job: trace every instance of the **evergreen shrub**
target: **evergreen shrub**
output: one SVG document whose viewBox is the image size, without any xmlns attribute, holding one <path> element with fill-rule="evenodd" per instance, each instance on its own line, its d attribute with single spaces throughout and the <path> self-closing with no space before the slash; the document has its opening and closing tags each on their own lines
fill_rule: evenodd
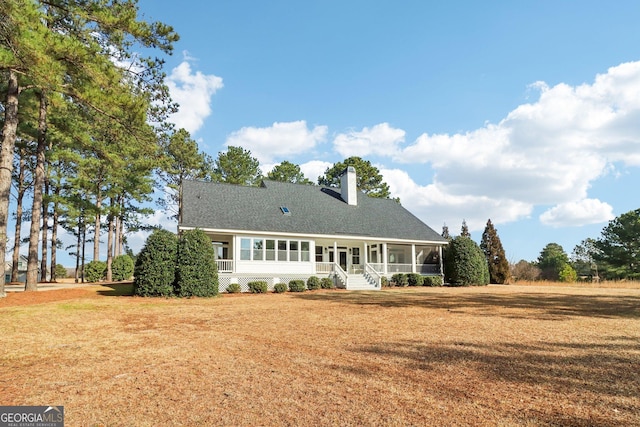
<svg viewBox="0 0 640 427">
<path fill-rule="evenodd" d="M 286 283 L 278 283 L 274 285 L 274 292 L 277 293 L 282 293 L 286 292 L 288 288 Z"/>
<path fill-rule="evenodd" d="M 423 282 L 423 286 L 429 286 L 434 287 L 439 286 L 443 286 L 443 280 L 442 276 L 425 276 Z"/>
<path fill-rule="evenodd" d="M 320 280 L 320 285 L 322 289 L 332 289 L 335 287 L 334 283 L 332 279 L 328 277 L 325 277 Z"/>
<path fill-rule="evenodd" d="M 248 283 L 248 286 L 251 293 L 266 293 L 268 290 L 268 285 L 266 281 L 253 281 Z"/>
<path fill-rule="evenodd" d="M 291 280 L 288 285 L 290 293 L 291 292 L 304 292 L 306 288 L 305 283 L 303 280 Z"/>
<path fill-rule="evenodd" d="M 484 253 L 476 243 L 471 238 L 464 236 L 458 236 L 450 241 L 445 253 L 445 275 L 448 283 L 453 286 L 486 285 L 489 283 L 489 273 L 487 261 Z"/>
<path fill-rule="evenodd" d="M 239 293 L 241 292 L 241 288 L 239 284 L 237 283 L 231 283 L 228 287 L 227 285 L 226 292 L 229 293 Z"/>
<path fill-rule="evenodd" d="M 118 256 L 114 258 L 112 265 L 112 277 L 114 281 L 121 281 L 129 279 L 133 276 L 134 268 L 134 260 L 128 255 L 124 254 Z"/>
<path fill-rule="evenodd" d="M 320 289 L 321 285 L 320 280 L 317 276 L 312 276 L 307 279 L 307 289 L 311 290 L 315 290 Z"/>
<path fill-rule="evenodd" d="M 86 281 L 91 282 L 97 282 L 102 280 L 105 278 L 107 265 L 106 262 L 94 260 L 85 265 L 84 270 L 84 276 Z"/>
<path fill-rule="evenodd" d="M 387 287 L 392 286 L 391 282 L 389 280 L 386 276 L 382 276 L 381 279 L 381 287 Z"/>
<path fill-rule="evenodd" d="M 173 285 L 175 278 L 177 246 L 178 239 L 175 234 L 163 229 L 156 229 L 147 239 L 144 246 L 136 258 L 134 273 L 134 294 L 140 296 L 169 296 L 173 294 Z"/>
<path fill-rule="evenodd" d="M 400 287 L 405 287 L 409 284 L 407 275 L 403 273 L 397 273 L 392 275 L 391 281 L 393 282 L 395 286 Z"/>
<path fill-rule="evenodd" d="M 67 272 L 66 268 L 62 265 L 61 264 L 57 264 L 55 268 L 55 272 L 56 278 L 61 279 L 66 278 L 67 276 Z"/>
<path fill-rule="evenodd" d="M 423 276 L 417 273 L 409 273 L 408 275 L 407 273 L 407 278 L 408 286 L 422 286 L 424 281 Z"/>
<path fill-rule="evenodd" d="M 217 264 L 215 261 L 215 252 L 210 239 L 201 229 L 194 229 L 183 232 L 180 237 L 177 247 L 177 254 L 176 277 L 174 288 L 177 295 L 181 297 L 209 297 L 217 295 L 218 291 L 218 279 Z"/>
</svg>

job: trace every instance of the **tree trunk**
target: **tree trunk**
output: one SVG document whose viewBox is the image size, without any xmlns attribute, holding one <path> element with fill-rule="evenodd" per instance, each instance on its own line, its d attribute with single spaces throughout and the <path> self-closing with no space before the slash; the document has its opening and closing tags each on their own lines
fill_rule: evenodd
<svg viewBox="0 0 640 427">
<path fill-rule="evenodd" d="M 13 254 L 12 261 L 11 282 L 17 282 L 19 278 L 19 264 L 21 240 L 21 231 L 23 211 L 23 199 L 27 188 L 24 182 L 25 176 L 26 160 L 25 156 L 27 155 L 26 150 L 20 150 L 18 182 L 17 188 L 18 190 L 17 194 L 16 215 L 15 232 Z"/>
<path fill-rule="evenodd" d="M 41 263 L 40 270 L 42 275 L 41 279 L 42 283 L 47 281 L 47 273 L 48 245 L 49 241 L 48 236 L 48 225 L 49 213 L 48 209 L 49 185 L 49 180 L 45 156 L 45 162 L 42 167 L 45 169 L 44 180 L 44 191 L 42 197 L 42 223 L 41 246 Z"/>
<path fill-rule="evenodd" d="M 18 123 L 18 110 L 20 89 L 18 85 L 18 76 L 15 70 L 10 69 L 8 72 L 8 82 L 6 100 L 4 105 L 5 115 L 5 119 L 2 132 L 3 137 L 0 152 L 0 261 L 4 267 L 6 253 L 6 248 L 8 225 L 8 216 L 12 176 L 14 150 Z M 3 267 L 0 279 L 0 297 L 6 297 L 5 288 L 5 276 Z"/>
<path fill-rule="evenodd" d="M 96 212 L 94 232 L 94 236 L 93 261 L 99 261 L 99 254 L 100 234 L 102 201 L 100 185 L 98 185 L 96 196 Z"/>
<path fill-rule="evenodd" d="M 114 200 L 112 197 L 111 202 L 111 208 L 107 218 L 108 224 L 107 250 L 107 266 L 106 281 L 111 283 L 112 279 L 112 273 L 113 251 L 113 237 L 115 228 L 114 225 L 114 221 L 115 215 L 113 214 L 114 204 Z"/>
<path fill-rule="evenodd" d="M 38 126 L 38 139 L 36 153 L 36 162 L 34 184 L 34 189 L 29 244 L 26 282 L 25 287 L 25 291 L 36 291 L 38 280 L 38 245 L 39 241 L 43 191 L 43 187 L 45 178 L 44 169 L 46 149 L 47 113 L 47 101 L 45 92 L 41 90 L 40 95 Z M 46 275 L 46 270 L 41 273 Z"/>
<path fill-rule="evenodd" d="M 77 239 L 76 246 L 76 257 L 75 274 L 74 279 L 75 277 L 75 283 L 79 283 L 80 267 L 80 261 L 81 239 L 81 218 L 82 214 L 81 213 L 78 219 Z"/>
<path fill-rule="evenodd" d="M 81 283 L 84 283 L 85 279 L 84 271 L 85 265 L 85 259 L 86 237 L 86 224 L 85 220 L 84 211 L 82 216 L 81 239 L 81 267 L 80 269 Z"/>
<path fill-rule="evenodd" d="M 55 187 L 54 194 L 55 195 L 53 213 L 53 219 L 51 241 L 51 282 L 57 282 L 56 268 L 57 262 L 57 232 L 59 221 L 59 202 L 58 202 L 61 190 L 59 185 Z"/>
</svg>

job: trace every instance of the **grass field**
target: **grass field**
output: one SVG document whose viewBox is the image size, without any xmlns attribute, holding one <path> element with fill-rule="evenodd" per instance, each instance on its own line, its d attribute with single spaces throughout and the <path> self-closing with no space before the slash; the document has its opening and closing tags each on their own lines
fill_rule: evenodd
<svg viewBox="0 0 640 427">
<path fill-rule="evenodd" d="M 211 299 L 146 299 L 127 296 L 130 287 L 119 285 L 30 293 L 15 293 L 0 301 L 2 349 L 0 356 L 0 405 L 64 405 L 67 426 L 250 425 L 449 425 L 530 426 L 640 426 L 640 289 L 542 286 L 493 286 L 473 288 L 391 288 L 376 292 L 317 291 L 300 294 L 226 295 Z"/>
</svg>

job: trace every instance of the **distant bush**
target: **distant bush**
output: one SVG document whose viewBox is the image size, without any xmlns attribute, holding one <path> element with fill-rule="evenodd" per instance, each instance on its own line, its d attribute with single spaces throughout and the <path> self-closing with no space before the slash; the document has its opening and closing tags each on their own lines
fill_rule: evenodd
<svg viewBox="0 0 640 427">
<path fill-rule="evenodd" d="M 307 289 L 311 290 L 315 290 L 320 289 L 321 285 L 320 279 L 316 276 L 312 276 L 307 279 Z"/>
<path fill-rule="evenodd" d="M 228 287 L 227 285 L 226 292 L 229 293 L 239 293 L 241 292 L 241 288 L 239 284 L 237 283 L 231 283 Z"/>
<path fill-rule="evenodd" d="M 266 281 L 253 281 L 248 283 L 249 291 L 252 293 L 266 293 L 268 290 L 268 285 Z"/>
<path fill-rule="evenodd" d="M 97 282 L 104 279 L 106 274 L 106 266 L 107 268 L 106 262 L 94 260 L 85 265 L 84 270 L 84 276 L 86 281 L 91 282 Z"/>
<path fill-rule="evenodd" d="M 61 264 L 57 264 L 55 268 L 55 275 L 57 279 L 62 279 L 67 277 L 67 272 L 66 268 L 62 265 Z"/>
<path fill-rule="evenodd" d="M 443 280 L 442 276 L 425 276 L 423 282 L 423 286 L 429 286 L 434 287 L 443 285 Z"/>
<path fill-rule="evenodd" d="M 577 281 L 577 273 L 574 268 L 570 265 L 569 264 L 565 264 L 562 268 L 559 273 L 559 281 L 568 283 L 572 283 Z"/>
<path fill-rule="evenodd" d="M 328 277 L 325 277 L 320 280 L 320 285 L 322 289 L 332 289 L 335 287 L 334 283 L 332 279 Z"/>
<path fill-rule="evenodd" d="M 182 233 L 178 242 L 177 249 L 177 254 L 175 292 L 179 297 L 208 297 L 217 295 L 218 291 L 218 281 L 217 264 L 215 261 L 215 252 L 210 238 L 201 230 L 197 229 L 193 229 Z"/>
<path fill-rule="evenodd" d="M 291 292 L 304 292 L 306 288 L 305 283 L 303 280 L 291 280 L 288 285 L 290 293 Z"/>
<path fill-rule="evenodd" d="M 124 254 L 118 256 L 114 258 L 112 265 L 112 277 L 114 281 L 121 281 L 129 279 L 133 276 L 134 268 L 134 260 L 128 255 Z"/>
<path fill-rule="evenodd" d="M 288 288 L 286 283 L 278 283 L 274 285 L 274 292 L 277 293 L 282 293 L 286 292 Z"/>
<path fill-rule="evenodd" d="M 394 284 L 395 286 L 400 287 L 405 287 L 409 284 L 407 275 L 403 273 L 397 273 L 392 276 L 391 280 Z"/>
<path fill-rule="evenodd" d="M 424 281 L 423 276 L 417 273 L 409 273 L 408 275 L 407 273 L 407 278 L 408 286 L 422 286 Z"/>
</svg>

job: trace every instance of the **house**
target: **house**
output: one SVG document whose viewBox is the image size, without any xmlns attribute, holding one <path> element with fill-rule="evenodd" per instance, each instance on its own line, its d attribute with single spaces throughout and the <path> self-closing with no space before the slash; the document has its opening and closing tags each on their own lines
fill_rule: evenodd
<svg viewBox="0 0 640 427">
<path fill-rule="evenodd" d="M 394 200 L 369 197 L 356 189 L 356 170 L 349 166 L 342 175 L 340 188 L 295 184 L 264 180 L 259 187 L 251 187 L 209 182 L 185 181 L 182 188 L 183 200 L 183 215 L 178 227 L 179 231 L 199 228 L 210 236 L 216 251 L 221 293 L 231 283 L 238 283 L 243 291 L 248 290 L 247 283 L 256 280 L 266 280 L 270 288 L 276 283 L 315 276 L 332 278 L 337 286 L 348 289 L 380 289 L 381 277 L 390 277 L 395 273 L 418 273 L 424 275 L 442 275 L 442 248 L 446 240 Z"/>
<path fill-rule="evenodd" d="M 18 262 L 18 276 L 17 281 L 22 283 L 26 282 L 26 277 L 28 258 L 23 255 L 19 255 Z M 9 260 L 5 262 L 5 283 L 10 283 L 11 280 L 13 260 Z"/>
</svg>

